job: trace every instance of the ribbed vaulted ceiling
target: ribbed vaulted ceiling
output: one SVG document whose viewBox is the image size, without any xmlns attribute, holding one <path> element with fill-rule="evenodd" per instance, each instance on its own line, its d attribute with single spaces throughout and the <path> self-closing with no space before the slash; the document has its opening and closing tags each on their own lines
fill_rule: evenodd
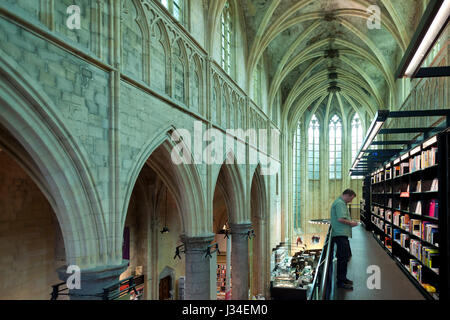
<svg viewBox="0 0 450 320">
<path fill-rule="evenodd" d="M 251 75 L 262 55 L 266 56 L 269 79 L 269 111 L 272 108 L 276 94 L 280 91 L 282 98 L 282 118 L 291 122 L 297 121 L 308 107 L 315 108 L 329 106 L 334 98 L 343 101 L 362 114 L 367 113 L 370 117 L 379 109 L 398 107 L 394 92 L 395 81 L 394 73 L 401 58 L 408 45 L 422 13 L 423 3 L 429 1 L 411 0 L 382 0 L 378 1 L 354 0 L 238 0 L 244 11 L 247 34 L 248 48 L 247 72 Z M 369 29 L 367 23 L 372 14 L 367 11 L 371 5 L 377 5 L 381 13 L 381 29 Z"/>
</svg>

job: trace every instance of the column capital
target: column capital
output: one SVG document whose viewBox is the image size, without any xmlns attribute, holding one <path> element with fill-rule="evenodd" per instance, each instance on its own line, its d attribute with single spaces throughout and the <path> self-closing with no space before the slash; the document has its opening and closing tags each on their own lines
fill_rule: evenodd
<svg viewBox="0 0 450 320">
<path fill-rule="evenodd" d="M 190 237 L 183 234 L 183 235 L 180 236 L 180 240 L 182 241 L 185 246 L 185 250 L 188 251 L 188 250 L 193 251 L 203 251 L 214 239 L 215 235 L 213 234 L 201 236 L 196 236 Z"/>
<path fill-rule="evenodd" d="M 231 229 L 231 234 L 242 234 L 246 235 L 251 228 L 252 228 L 252 224 L 248 222 L 244 223 L 231 223 L 229 224 Z"/>
</svg>

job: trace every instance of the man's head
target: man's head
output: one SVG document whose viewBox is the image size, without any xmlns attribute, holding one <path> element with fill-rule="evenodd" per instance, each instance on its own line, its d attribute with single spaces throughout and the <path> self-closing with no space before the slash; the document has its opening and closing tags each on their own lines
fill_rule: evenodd
<svg viewBox="0 0 450 320">
<path fill-rule="evenodd" d="M 347 189 L 343 192 L 342 197 L 342 198 L 346 203 L 350 203 L 356 196 L 356 193 L 352 190 L 351 189 Z"/>
</svg>

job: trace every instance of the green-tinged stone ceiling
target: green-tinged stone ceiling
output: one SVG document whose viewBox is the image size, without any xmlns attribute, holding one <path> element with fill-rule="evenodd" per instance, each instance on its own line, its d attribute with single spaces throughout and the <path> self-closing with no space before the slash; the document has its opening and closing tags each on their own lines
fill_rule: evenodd
<svg viewBox="0 0 450 320">
<path fill-rule="evenodd" d="M 394 73 L 406 49 L 423 12 L 423 6 L 429 1 L 407 0 L 383 0 L 377 1 L 351 0 L 239 0 L 244 12 L 249 56 L 247 63 L 249 75 L 264 55 L 269 79 L 269 108 L 273 108 L 276 94 L 281 91 L 282 102 L 281 106 L 283 118 L 292 121 L 298 120 L 307 108 L 316 104 L 321 108 L 334 105 L 327 102 L 330 94 L 333 102 L 336 98 L 363 114 L 373 115 L 376 110 L 395 107 L 396 102 Z M 368 28 L 376 23 L 374 12 L 367 9 L 375 4 L 379 8 L 380 28 Z"/>
</svg>

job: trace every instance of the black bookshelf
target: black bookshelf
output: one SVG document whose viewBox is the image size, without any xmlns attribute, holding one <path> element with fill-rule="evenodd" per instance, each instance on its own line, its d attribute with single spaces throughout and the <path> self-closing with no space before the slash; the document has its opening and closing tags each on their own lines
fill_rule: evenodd
<svg viewBox="0 0 450 320">
<path fill-rule="evenodd" d="M 365 227 L 366 230 L 370 231 L 372 227 L 371 226 L 370 214 L 371 210 L 370 211 L 371 205 L 370 207 L 371 201 L 370 185 L 371 179 L 370 181 L 370 176 L 366 176 L 363 181 L 362 190 L 362 198 L 360 202 L 360 220 Z"/>
<path fill-rule="evenodd" d="M 361 219 L 369 230 L 368 225 L 376 240 L 396 262 L 401 269 L 428 300 L 447 300 L 449 296 L 449 268 L 448 209 L 450 166 L 450 144 L 449 131 L 447 130 L 430 138 L 401 154 L 397 159 L 390 160 L 377 170 L 366 176 L 365 181 L 369 180 L 369 195 L 365 191 L 366 182 L 363 187 L 363 196 L 366 208 L 361 210 Z"/>
</svg>

